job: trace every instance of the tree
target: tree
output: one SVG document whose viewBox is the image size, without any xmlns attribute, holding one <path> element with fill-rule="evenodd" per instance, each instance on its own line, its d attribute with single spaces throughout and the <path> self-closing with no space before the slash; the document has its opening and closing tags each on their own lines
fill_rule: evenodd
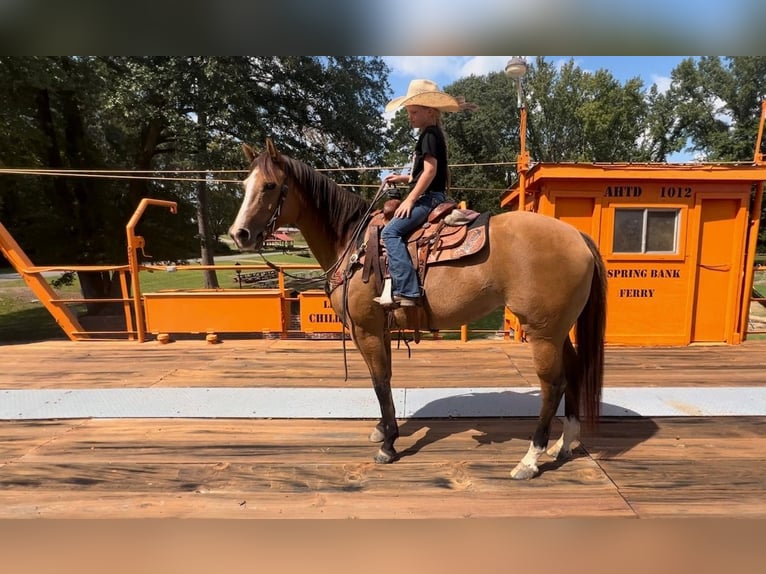
<svg viewBox="0 0 766 574">
<path fill-rule="evenodd" d="M 647 112 L 647 105 L 642 92 L 643 82 L 638 78 L 629 79 L 623 86 L 606 70 L 591 72 L 581 71 L 572 58 L 558 69 L 542 57 L 538 57 L 524 80 L 529 112 L 529 148 L 533 159 L 546 162 L 574 161 L 611 162 L 638 160 L 641 154 L 639 145 Z"/>
<path fill-rule="evenodd" d="M 224 184 L 203 173 L 210 169 L 242 169 L 241 142 L 262 142 L 267 135 L 275 137 L 284 151 L 318 167 L 350 167 L 380 159 L 383 145 L 383 123 L 378 111 L 384 104 L 387 68 L 380 58 L 246 57 L 203 58 L 195 57 L 91 57 L 23 58 L 0 58 L 0 81 L 10 89 L 2 92 L 2 136 L 8 147 L 0 156 L 6 165 L 89 169 L 200 170 L 202 182 L 180 182 L 167 179 L 99 179 L 4 177 L 0 180 L 0 216 L 37 262 L 96 264 L 124 260 L 125 240 L 121 231 L 142 196 L 172 199 L 179 203 L 179 216 L 152 211 L 136 231 L 146 237 L 150 252 L 158 259 L 188 258 L 195 236 L 204 261 L 210 261 L 226 210 L 231 221 L 236 204 L 226 200 L 216 207 L 209 204 L 226 186 L 234 197 L 242 190 L 238 184 Z M 349 172 L 341 177 L 350 184 L 365 179 L 359 172 Z M 87 296 L 111 295 L 94 288 Z M 96 282 L 83 277 L 83 285 Z"/>
<path fill-rule="evenodd" d="M 766 57 L 727 57 L 707 56 L 697 59 L 689 58 L 681 62 L 672 72 L 671 96 L 679 122 L 679 132 L 688 142 L 688 150 L 698 152 L 709 161 L 752 161 L 761 103 L 766 96 Z"/>
<path fill-rule="evenodd" d="M 680 124 L 676 115 L 672 94 L 668 92 L 660 92 L 656 85 L 652 85 L 646 97 L 648 108 L 648 113 L 646 119 L 646 129 L 638 144 L 640 148 L 637 157 L 637 161 L 658 162 L 666 162 L 671 154 L 682 151 L 685 144 L 685 139 L 681 132 Z"/>
<path fill-rule="evenodd" d="M 7 153 L 16 166 L 61 169 L 97 170 L 114 166 L 114 158 L 125 157 L 127 148 L 120 129 L 105 119 L 103 99 L 108 92 L 110 72 L 93 59 L 73 57 L 2 58 L 0 74 L 15 86 L 2 113 L 9 118 L 20 118 L 8 123 L 11 128 Z M 123 181 L 85 177 L 50 177 L 8 176 L 0 179 L 0 196 L 4 197 L 0 215 L 33 259 L 40 264 L 71 262 L 75 264 L 104 264 L 125 259 L 125 236 L 115 230 L 123 230 L 132 210 Z M 117 278 L 105 272 L 79 273 L 84 296 L 90 298 L 119 296 Z M 89 305 L 89 312 L 96 312 L 103 306 Z"/>
<path fill-rule="evenodd" d="M 688 143 L 688 150 L 698 152 L 706 161 L 752 161 L 754 156 L 754 144 L 757 136 L 761 105 L 766 96 L 766 57 L 745 56 L 737 57 L 720 57 L 708 56 L 697 59 L 689 58 L 681 62 L 672 72 L 670 95 L 678 121 L 678 136 Z M 761 252 L 766 249 L 766 231 L 762 228 L 757 246 Z M 761 221 L 766 220 L 766 203 L 762 206 Z"/>
<path fill-rule="evenodd" d="M 644 97 L 641 79 L 632 79 L 621 85 L 608 71 L 584 72 L 571 60 L 559 68 L 541 57 L 530 63 L 528 72 L 523 81 L 524 102 L 528 112 L 527 147 L 533 161 L 553 162 L 572 161 L 646 161 L 650 150 L 641 146 L 646 137 L 646 120 L 649 116 L 648 103 Z M 445 87 L 445 91 L 478 105 L 476 112 L 446 114 L 445 125 L 449 140 L 450 161 L 454 164 L 474 164 L 497 163 L 505 165 L 495 166 L 478 165 L 453 169 L 453 189 L 466 188 L 457 199 L 466 199 L 473 209 L 499 211 L 499 198 L 490 192 L 477 189 L 504 190 L 515 171 L 520 142 L 520 113 L 517 106 L 515 82 L 498 71 L 482 76 L 470 76 Z"/>
<path fill-rule="evenodd" d="M 515 91 L 510 80 L 503 73 L 492 73 L 485 76 L 471 76 L 445 87 L 445 91 L 479 107 L 474 111 L 463 111 L 446 115 L 444 119 L 450 156 L 450 163 L 458 165 L 475 163 L 514 162 L 518 149 L 518 114 Z M 451 170 L 453 195 L 457 200 L 465 200 L 471 209 L 499 211 L 499 194 L 507 186 L 509 166 L 478 166 L 455 167 Z"/>
</svg>

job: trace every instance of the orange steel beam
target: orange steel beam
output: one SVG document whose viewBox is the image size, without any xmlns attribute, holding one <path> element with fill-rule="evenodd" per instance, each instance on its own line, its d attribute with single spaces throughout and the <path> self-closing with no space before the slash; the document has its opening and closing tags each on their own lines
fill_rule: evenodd
<svg viewBox="0 0 766 574">
<path fill-rule="evenodd" d="M 461 342 L 468 342 L 468 325 L 464 324 L 460 326 L 460 338 Z M 460 209 L 467 209 L 467 202 L 464 200 L 459 202 L 458 207 Z"/>
<path fill-rule="evenodd" d="M 763 182 L 758 182 L 756 186 L 756 193 L 750 213 L 750 218 L 747 242 L 746 247 L 745 278 L 742 296 L 741 297 L 742 302 L 740 319 L 741 331 L 739 335 L 745 341 L 747 337 L 747 330 L 754 279 L 755 259 L 759 230 L 764 188 Z M 763 109 L 766 110 L 766 104 Z"/>
<path fill-rule="evenodd" d="M 522 103 L 520 111 L 520 151 L 517 160 L 517 169 L 519 181 L 518 198 L 519 196 L 519 211 L 526 211 L 526 190 L 527 172 L 529 168 L 530 158 L 526 146 L 527 112 L 526 105 Z M 519 319 L 514 314 L 514 341 L 521 342 L 523 338 L 522 331 Z"/>
<path fill-rule="evenodd" d="M 126 328 L 129 340 L 135 340 L 134 331 L 134 327 L 129 296 L 129 291 L 127 283 L 126 273 L 124 269 L 119 269 L 119 277 L 121 289 L 121 293 L 123 294 L 123 309 L 126 321 Z"/>
<path fill-rule="evenodd" d="M 764 157 L 761 151 L 761 146 L 764 128 L 764 123 L 766 119 L 766 100 L 762 100 L 761 113 L 759 125 L 759 129 L 756 142 L 755 148 L 754 159 L 754 163 L 759 165 L 764 162 Z"/>
<path fill-rule="evenodd" d="M 143 214 L 146 208 L 150 205 L 168 207 L 172 213 L 177 213 L 177 202 L 148 198 L 143 198 L 126 226 L 128 259 L 131 275 L 132 294 L 136 321 L 136 331 L 139 342 L 145 342 L 145 322 L 141 300 L 141 294 L 139 276 L 139 267 L 137 251 L 145 247 L 145 242 L 143 237 L 135 235 L 135 228 Z"/>
<path fill-rule="evenodd" d="M 526 139 L 527 111 L 526 106 L 522 104 L 520 112 L 521 113 L 520 124 L 520 151 L 517 160 L 517 168 L 519 180 L 519 211 L 525 211 L 526 187 L 526 177 L 530 162 L 530 157 L 526 147 Z"/>
<path fill-rule="evenodd" d="M 756 193 L 750 213 L 750 218 L 746 248 L 745 279 L 742 297 L 742 304 L 740 320 L 740 333 L 736 333 L 742 340 L 746 340 L 748 331 L 747 326 L 748 324 L 754 278 L 756 248 L 760 225 L 760 220 L 763 197 L 763 182 L 757 182 L 756 187 Z M 759 128 L 754 151 L 754 163 L 759 166 L 764 164 L 764 156 L 761 149 L 764 127 L 766 120 L 766 99 L 761 102 L 761 113 L 759 123 Z"/>
<path fill-rule="evenodd" d="M 82 332 L 83 330 L 76 317 L 67 307 L 62 305 L 57 294 L 45 279 L 41 272 L 29 271 L 35 267 L 27 256 L 5 227 L 0 222 L 0 250 L 17 271 L 38 299 L 46 308 L 66 334 L 73 341 L 79 338 L 77 334 Z"/>
</svg>

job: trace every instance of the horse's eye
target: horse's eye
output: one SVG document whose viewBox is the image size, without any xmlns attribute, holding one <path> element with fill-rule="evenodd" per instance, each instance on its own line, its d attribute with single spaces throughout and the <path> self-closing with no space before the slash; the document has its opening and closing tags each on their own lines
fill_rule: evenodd
<svg viewBox="0 0 766 574">
<path fill-rule="evenodd" d="M 266 184 L 264 186 L 266 190 L 274 190 L 276 187 L 276 183 L 272 182 L 270 182 Z"/>
</svg>

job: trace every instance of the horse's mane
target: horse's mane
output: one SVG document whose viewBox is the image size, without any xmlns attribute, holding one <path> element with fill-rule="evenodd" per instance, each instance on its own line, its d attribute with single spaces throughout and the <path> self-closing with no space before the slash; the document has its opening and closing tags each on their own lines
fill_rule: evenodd
<svg viewBox="0 0 766 574">
<path fill-rule="evenodd" d="M 281 159 L 285 170 L 306 192 L 306 199 L 312 202 L 318 213 L 326 214 L 325 223 L 330 231 L 334 232 L 339 240 L 345 239 L 353 230 L 358 222 L 368 211 L 369 203 L 357 194 L 347 191 L 331 179 L 301 161 L 282 155 Z M 260 155 L 256 160 L 256 166 L 268 177 L 274 177 L 274 165 L 269 154 L 265 153 Z"/>
</svg>

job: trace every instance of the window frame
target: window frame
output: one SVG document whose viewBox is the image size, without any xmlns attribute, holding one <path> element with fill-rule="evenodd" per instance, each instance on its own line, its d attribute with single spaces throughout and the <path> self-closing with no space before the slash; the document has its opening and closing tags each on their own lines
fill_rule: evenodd
<svg viewBox="0 0 766 574">
<path fill-rule="evenodd" d="M 683 214 L 686 210 L 682 207 L 634 206 L 611 206 L 611 221 L 609 243 L 609 254 L 611 258 L 627 260 L 639 258 L 646 259 L 683 260 L 685 219 Z M 675 214 L 673 244 L 673 251 L 646 251 L 647 244 L 648 222 L 650 212 L 671 212 Z M 621 211 L 633 211 L 642 212 L 641 243 L 641 251 L 615 251 L 615 235 L 617 231 L 617 214 Z"/>
</svg>

